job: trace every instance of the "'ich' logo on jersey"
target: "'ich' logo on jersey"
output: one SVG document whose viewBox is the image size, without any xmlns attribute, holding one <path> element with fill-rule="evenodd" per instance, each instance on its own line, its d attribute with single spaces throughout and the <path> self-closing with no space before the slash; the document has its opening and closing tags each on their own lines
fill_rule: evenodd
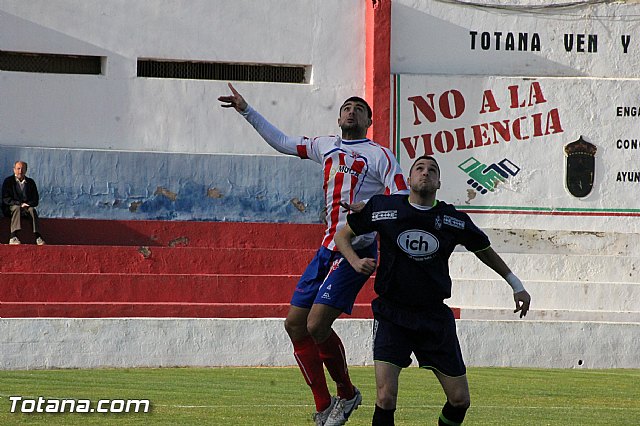
<svg viewBox="0 0 640 426">
<path fill-rule="evenodd" d="M 406 253 L 415 260 L 425 260 L 429 258 L 429 256 L 437 251 L 439 247 L 439 240 L 432 234 L 425 231 L 412 229 L 402 232 L 397 238 L 397 243 L 400 249 Z"/>
</svg>

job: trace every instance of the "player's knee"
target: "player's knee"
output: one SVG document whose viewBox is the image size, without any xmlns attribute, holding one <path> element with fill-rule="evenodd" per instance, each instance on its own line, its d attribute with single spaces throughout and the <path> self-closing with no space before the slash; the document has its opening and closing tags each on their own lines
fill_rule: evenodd
<svg viewBox="0 0 640 426">
<path fill-rule="evenodd" d="M 310 317 L 307 323 L 307 332 L 309 333 L 316 343 L 321 343 L 330 337 L 332 329 L 331 328 L 331 324 L 327 324 L 322 321 L 317 321 Z"/>
<path fill-rule="evenodd" d="M 294 319 L 287 318 L 284 322 L 284 326 L 285 330 L 289 336 L 293 340 L 298 340 L 304 337 L 308 334 L 307 331 L 306 323 L 298 321 Z"/>
<path fill-rule="evenodd" d="M 377 379 L 376 388 L 376 404 L 381 408 L 387 410 L 395 409 L 397 402 L 398 390 L 397 386 L 392 385 L 389 381 Z"/>
<path fill-rule="evenodd" d="M 396 408 L 397 400 L 397 395 L 392 392 L 385 391 L 384 389 L 379 388 L 378 391 L 376 401 L 376 405 L 385 410 L 391 410 Z"/>
<path fill-rule="evenodd" d="M 464 394 L 457 395 L 453 398 L 449 399 L 449 403 L 454 407 L 457 409 L 464 410 L 466 411 L 470 406 L 470 397 L 468 393 L 462 393 Z"/>
</svg>

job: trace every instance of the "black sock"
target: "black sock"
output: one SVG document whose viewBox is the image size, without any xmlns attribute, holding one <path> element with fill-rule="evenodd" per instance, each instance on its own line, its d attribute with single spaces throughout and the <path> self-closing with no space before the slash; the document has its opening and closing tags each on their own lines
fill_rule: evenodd
<svg viewBox="0 0 640 426">
<path fill-rule="evenodd" d="M 443 407 L 438 423 L 439 426 L 456 426 L 461 425 L 464 419 L 467 409 L 468 408 L 456 407 L 453 406 L 447 401 Z"/>
<path fill-rule="evenodd" d="M 12 232 L 10 236 L 12 238 L 17 237 L 17 231 L 13 232 Z"/>
<path fill-rule="evenodd" d="M 394 416 L 395 408 L 388 410 L 383 409 L 376 405 L 372 421 L 372 426 L 394 426 Z"/>
<path fill-rule="evenodd" d="M 34 234 L 35 238 L 38 239 L 36 238 L 41 238 L 41 234 L 37 232 L 35 233 Z"/>
</svg>

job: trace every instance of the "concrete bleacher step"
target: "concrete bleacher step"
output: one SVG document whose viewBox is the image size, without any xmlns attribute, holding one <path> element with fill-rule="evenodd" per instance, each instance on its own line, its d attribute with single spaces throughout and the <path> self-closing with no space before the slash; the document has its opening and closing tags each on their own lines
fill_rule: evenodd
<svg viewBox="0 0 640 426">
<path fill-rule="evenodd" d="M 640 256 L 640 234 L 611 232 L 574 231 L 560 230 L 507 229 L 484 229 L 491 241 L 493 248 L 499 253 L 519 253 L 526 254 L 539 253 L 543 254 L 570 255 L 580 254 L 591 255 L 607 255 Z"/>
<path fill-rule="evenodd" d="M 551 309 L 531 309 L 525 318 L 529 321 L 549 321 L 572 322 L 604 322 L 627 323 L 640 323 L 640 311 L 619 311 L 599 310 L 595 311 L 583 310 Z M 519 314 L 514 313 L 514 308 L 481 308 L 475 307 L 459 306 L 460 315 L 458 319 L 469 320 L 513 320 L 519 318 Z"/>
<path fill-rule="evenodd" d="M 640 236 L 632 234 L 563 231 L 507 230 L 487 229 L 494 248 L 516 274 L 521 278 L 532 297 L 532 306 L 527 320 L 571 322 L 576 321 L 631 323 L 640 322 L 640 309 L 633 302 L 640 299 Z M 460 318 L 475 320 L 508 320 L 517 317 L 513 312 L 514 304 L 510 289 L 498 275 L 487 267 L 472 254 L 458 248 L 452 256 L 450 266 L 451 274 L 454 278 L 452 296 L 448 302 L 460 308 Z"/>
<path fill-rule="evenodd" d="M 640 298 L 640 283 L 618 282 L 553 281 L 530 281 L 525 282 L 527 290 L 532 296 L 535 309 L 550 310 L 580 310 L 596 312 L 601 311 L 620 311 L 625 312 L 640 311 L 637 302 Z M 452 296 L 448 302 L 456 306 L 470 306 L 488 308 L 508 308 L 514 304 L 511 288 L 500 278 L 495 279 L 453 279 Z"/>
<path fill-rule="evenodd" d="M 583 254 L 560 255 L 556 254 L 522 253 L 499 252 L 500 255 L 515 274 L 525 281 L 537 280 L 542 281 L 626 282 L 640 282 L 640 256 L 605 255 L 593 254 L 589 255 Z M 450 272 L 452 277 L 471 279 L 487 279 L 497 277 L 496 273 L 479 261 L 474 254 L 467 252 L 453 252 L 450 263 Z"/>
</svg>

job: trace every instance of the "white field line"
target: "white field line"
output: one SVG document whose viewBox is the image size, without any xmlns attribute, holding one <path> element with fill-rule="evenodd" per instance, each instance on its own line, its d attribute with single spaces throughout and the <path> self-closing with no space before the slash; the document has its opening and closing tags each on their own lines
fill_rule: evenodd
<svg viewBox="0 0 640 426">
<path fill-rule="evenodd" d="M 526 406 L 518 405 L 517 407 L 507 406 L 484 405 L 472 404 L 471 410 L 477 409 L 506 410 L 511 409 L 524 410 L 538 410 L 542 409 L 561 410 L 580 410 L 603 411 L 640 411 L 640 407 L 635 408 L 613 407 L 575 406 Z M 151 407 L 164 407 L 182 409 L 211 409 L 234 408 L 274 408 L 278 407 L 299 408 L 312 408 L 316 406 L 309 404 L 228 404 L 206 405 L 161 404 L 155 404 L 150 400 Z M 398 409 L 407 408 L 426 408 L 430 409 L 437 408 L 441 408 L 443 404 L 438 404 L 432 405 L 428 404 L 405 406 L 403 407 L 401 403 Z M 79 399 L 84 398 L 76 398 L 46 397 L 41 395 L 37 396 L 19 395 L 24 399 L 36 399 L 42 397 L 48 400 Z M 7 398 L 15 395 L 0 394 L 0 399 Z M 360 406 L 373 409 L 375 405 L 363 404 Z M 147 398 L 137 398 L 141 400 Z"/>
</svg>

